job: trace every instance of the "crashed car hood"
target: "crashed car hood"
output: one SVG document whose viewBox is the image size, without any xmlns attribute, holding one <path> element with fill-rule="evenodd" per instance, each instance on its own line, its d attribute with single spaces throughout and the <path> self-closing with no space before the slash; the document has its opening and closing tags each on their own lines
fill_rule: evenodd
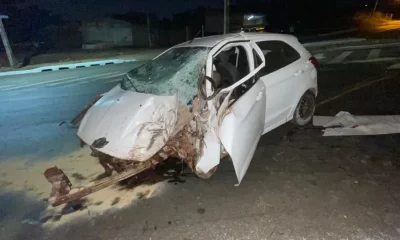
<svg viewBox="0 0 400 240">
<path fill-rule="evenodd" d="M 158 96 L 130 91 L 124 90 L 118 85 L 108 92 L 89 109 L 82 121 L 78 131 L 78 136 L 86 143 L 99 151 L 120 159 L 143 161 L 147 160 L 159 151 L 165 144 L 173 132 L 177 119 L 177 108 L 178 102 L 176 96 Z"/>
</svg>

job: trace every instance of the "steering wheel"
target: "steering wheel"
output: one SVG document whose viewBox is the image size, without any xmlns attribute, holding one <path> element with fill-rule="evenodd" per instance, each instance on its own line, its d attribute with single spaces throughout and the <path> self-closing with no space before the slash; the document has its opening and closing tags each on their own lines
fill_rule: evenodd
<svg viewBox="0 0 400 240">
<path fill-rule="evenodd" d="M 201 98 L 208 101 L 212 99 L 218 94 L 221 89 L 217 89 L 216 83 L 215 80 L 210 77 L 206 76 L 205 75 L 203 79 L 202 77 L 198 83 L 198 86 Z M 207 97 L 207 95 L 204 91 L 203 84 L 205 83 L 205 79 L 206 80 L 210 81 L 212 88 L 213 92 L 214 91 L 212 95 Z"/>
</svg>

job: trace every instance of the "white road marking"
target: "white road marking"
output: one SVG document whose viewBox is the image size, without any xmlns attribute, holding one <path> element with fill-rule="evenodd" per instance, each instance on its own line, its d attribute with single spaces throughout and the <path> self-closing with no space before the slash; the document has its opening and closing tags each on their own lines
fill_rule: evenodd
<svg viewBox="0 0 400 240">
<path fill-rule="evenodd" d="M 321 60 L 326 58 L 324 55 L 324 53 L 318 53 L 313 56 L 318 60 Z"/>
<path fill-rule="evenodd" d="M 119 81 L 123 80 L 120 78 L 116 78 L 118 79 L 114 79 L 104 82 L 106 83 L 110 83 Z M 126 74 L 121 74 L 124 75 Z"/>
<path fill-rule="evenodd" d="M 16 83 L 9 85 L 2 86 L 1 85 L 0 90 L 13 90 L 14 88 L 17 89 L 25 87 L 34 86 L 39 85 L 44 83 L 46 82 L 38 82 L 29 84 L 28 82 L 23 82 L 21 83 Z M 53 82 L 62 81 L 75 78 L 76 77 L 68 77 L 66 78 L 62 78 L 49 81 L 45 81 L 48 82 Z"/>
<path fill-rule="evenodd" d="M 14 86 L 18 86 L 18 84 L 8 84 L 10 85 L 5 85 L 0 87 L 0 90 L 4 88 L 13 87 Z"/>
<path fill-rule="evenodd" d="M 115 72 L 113 72 L 102 74 L 94 75 L 81 78 L 74 79 L 70 81 L 62 82 L 58 82 L 50 84 L 46 84 L 46 86 L 55 86 L 67 83 L 78 82 L 86 79 L 97 78 L 110 75 L 118 73 L 116 70 Z"/>
<path fill-rule="evenodd" d="M 329 62 L 328 64 L 335 64 L 343 62 L 345 59 L 353 53 L 353 51 L 347 51 L 343 52 L 338 56 Z"/>
<path fill-rule="evenodd" d="M 372 49 L 369 53 L 367 58 L 368 60 L 373 59 L 379 58 L 381 50 L 382 49 Z"/>
<path fill-rule="evenodd" d="M 379 62 L 390 61 L 399 60 L 400 58 L 391 57 L 388 57 L 384 58 L 380 58 L 370 59 L 358 60 L 348 61 L 345 63 L 366 63 Z"/>
<path fill-rule="evenodd" d="M 4 88 L 0 89 L 2 91 L 15 90 L 23 88 L 32 87 L 45 84 L 48 83 L 63 81 L 70 79 L 73 79 L 77 77 L 68 77 L 66 78 L 56 79 L 54 80 L 42 82 L 38 82 L 30 84 L 23 85 L 17 84 L 19 85 L 15 85 L 12 87 Z"/>
<path fill-rule="evenodd" d="M 88 81 L 80 81 L 75 83 L 75 80 L 73 83 L 72 81 L 68 82 L 65 83 L 67 87 L 73 86 L 89 83 L 94 81 L 103 80 L 111 78 L 117 78 L 112 80 L 113 81 L 120 81 L 121 79 L 120 77 L 124 75 L 126 73 L 120 73 L 118 74 L 109 76 L 102 78 L 92 79 Z M 104 82 L 107 83 L 112 81 L 106 81 L 108 82 Z M 72 82 L 72 84 L 68 84 L 70 83 Z"/>
<path fill-rule="evenodd" d="M 80 81 L 86 79 L 95 78 L 103 76 L 105 76 L 113 74 L 118 73 L 118 71 L 114 71 L 114 72 L 107 73 L 89 76 L 81 78 L 77 77 L 78 76 L 62 78 L 48 81 L 32 83 L 33 84 L 19 85 L 14 86 L 10 87 L 5 87 L 1 89 L 0 90 L 1 91 L 17 90 L 20 89 L 31 87 L 40 87 L 45 85 L 46 86 L 54 86 L 62 84 L 64 84 L 64 82 L 71 82 Z M 72 80 L 70 81 L 65 81 L 67 80 Z"/>
</svg>

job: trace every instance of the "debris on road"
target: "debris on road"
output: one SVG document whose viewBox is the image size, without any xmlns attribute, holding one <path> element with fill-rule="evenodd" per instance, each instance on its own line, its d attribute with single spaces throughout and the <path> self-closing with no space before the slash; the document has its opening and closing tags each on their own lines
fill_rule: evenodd
<svg viewBox="0 0 400 240">
<path fill-rule="evenodd" d="M 362 135 L 374 135 L 391 134 L 400 133 L 400 115 L 376 116 L 355 116 L 347 112 L 340 112 L 334 117 L 318 116 L 314 116 L 313 121 L 313 126 L 321 126 L 325 128 L 323 131 L 324 132 L 323 136 L 339 136 Z"/>
<path fill-rule="evenodd" d="M 99 95 L 98 95 L 77 115 L 68 123 L 67 121 L 64 121 L 59 124 L 59 126 L 61 126 L 66 123 L 69 128 L 75 128 L 80 121 L 81 121 L 88 110 L 102 97 L 102 94 L 101 94 Z"/>
<path fill-rule="evenodd" d="M 41 222 L 39 221 L 34 220 L 30 219 L 26 219 L 22 221 L 23 224 L 36 225 L 41 224 Z"/>
<path fill-rule="evenodd" d="M 400 69 L 400 63 L 399 63 L 392 65 L 387 68 L 389 70 Z"/>
</svg>

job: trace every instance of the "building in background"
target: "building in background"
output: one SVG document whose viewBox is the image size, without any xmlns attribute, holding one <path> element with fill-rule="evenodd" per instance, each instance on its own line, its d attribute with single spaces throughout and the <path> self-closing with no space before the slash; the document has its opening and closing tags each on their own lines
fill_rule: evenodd
<svg viewBox="0 0 400 240">
<path fill-rule="evenodd" d="M 103 18 L 90 21 L 86 21 L 82 22 L 81 30 L 82 34 L 82 49 L 99 49 L 116 47 L 120 47 L 133 46 L 133 26 L 131 23 L 121 20 L 110 18 Z"/>
</svg>

